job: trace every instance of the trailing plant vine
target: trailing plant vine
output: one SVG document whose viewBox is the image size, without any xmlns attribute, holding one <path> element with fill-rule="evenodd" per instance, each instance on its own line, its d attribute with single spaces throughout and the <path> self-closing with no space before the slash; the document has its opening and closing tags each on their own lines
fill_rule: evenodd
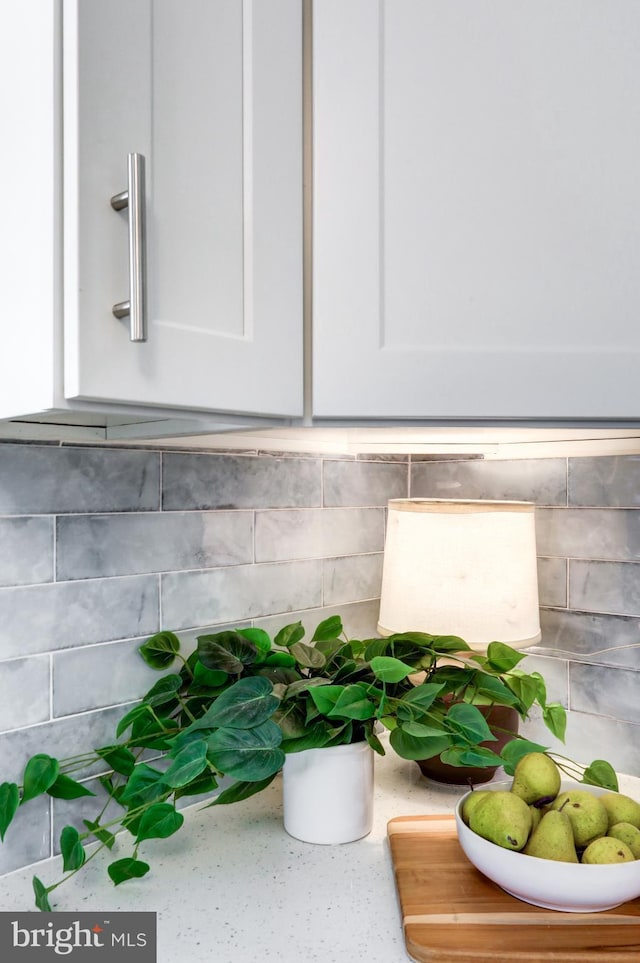
<svg viewBox="0 0 640 963">
<path fill-rule="evenodd" d="M 47 886 L 36 876 L 33 881 L 36 907 L 51 911 L 50 894 L 99 854 L 114 847 L 117 832 L 126 831 L 132 839 L 131 854 L 111 861 L 106 869 L 114 885 L 148 874 L 150 867 L 139 852 L 147 839 L 171 837 L 185 822 L 177 804 L 186 797 L 204 797 L 207 807 L 235 803 L 262 791 L 278 776 L 288 753 L 365 740 L 380 754 L 386 753 L 379 736 L 382 727 L 388 730 L 390 747 L 402 758 L 414 760 L 438 756 L 451 766 L 502 766 L 511 774 L 519 758 L 528 751 L 547 751 L 544 747 L 515 734 L 499 755 L 483 744 L 495 740 L 478 705 L 511 705 L 524 720 L 536 704 L 550 733 L 564 741 L 566 715 L 562 705 L 547 702 L 546 687 L 540 673 L 527 674 L 516 668 L 524 655 L 500 642 L 490 643 L 486 655 L 475 654 L 461 638 L 410 632 L 364 641 L 346 639 L 339 616 L 321 621 L 308 643 L 300 621 L 282 628 L 273 639 L 259 627 L 200 635 L 196 649 L 185 658 L 177 635 L 166 630 L 151 637 L 138 650 L 148 666 L 165 673 L 117 725 L 112 743 L 84 754 L 58 759 L 42 752 L 27 759 L 20 784 L 6 780 L 0 786 L 0 837 L 2 841 L 18 809 L 42 794 L 79 803 L 78 826 L 66 825 L 60 833 L 63 878 Z M 599 759 L 586 768 L 553 753 L 556 762 L 574 779 L 616 790 L 617 780 L 611 765 Z M 83 806 L 95 795 L 90 778 L 97 764 L 104 769 L 98 780 L 106 794 L 106 802 L 88 819 Z"/>
</svg>

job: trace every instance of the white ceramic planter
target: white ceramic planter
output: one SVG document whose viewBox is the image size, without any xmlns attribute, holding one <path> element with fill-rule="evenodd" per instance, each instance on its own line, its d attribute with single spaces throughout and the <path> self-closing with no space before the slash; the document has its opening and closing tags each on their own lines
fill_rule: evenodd
<svg viewBox="0 0 640 963">
<path fill-rule="evenodd" d="M 373 804 L 374 752 L 366 742 L 307 750 L 287 755 L 283 770 L 284 827 L 290 835 L 303 841 L 321 844 L 335 844 L 353 841 L 367 835 L 372 829 Z"/>
</svg>

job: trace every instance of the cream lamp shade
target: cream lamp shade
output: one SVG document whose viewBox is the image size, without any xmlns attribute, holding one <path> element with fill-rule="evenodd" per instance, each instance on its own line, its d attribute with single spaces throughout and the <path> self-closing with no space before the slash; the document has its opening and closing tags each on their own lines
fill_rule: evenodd
<svg viewBox="0 0 640 963">
<path fill-rule="evenodd" d="M 527 502 L 421 499 L 396 499 L 389 501 L 378 631 L 383 636 L 406 631 L 420 631 L 436 635 L 458 635 L 475 650 L 485 651 L 490 641 L 501 641 L 519 649 L 540 641 L 534 504 Z"/>
</svg>

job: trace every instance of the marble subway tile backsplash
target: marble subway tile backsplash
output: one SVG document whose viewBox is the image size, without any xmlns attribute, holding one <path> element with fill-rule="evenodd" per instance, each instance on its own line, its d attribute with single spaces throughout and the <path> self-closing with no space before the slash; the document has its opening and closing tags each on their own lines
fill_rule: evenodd
<svg viewBox="0 0 640 963">
<path fill-rule="evenodd" d="M 567 606 L 567 595 L 568 563 L 566 559 L 558 558 L 538 557 L 538 578 L 539 600 L 541 605 L 556 606 Z"/>
<path fill-rule="evenodd" d="M 536 513 L 536 532 L 538 552 L 541 556 L 555 556 L 582 559 L 640 561 L 640 512 L 636 510 L 614 509 L 575 508 L 547 509 L 541 508 Z"/>
<path fill-rule="evenodd" d="M 589 612 L 605 612 L 615 615 L 633 615 L 640 611 L 640 566 L 636 563 L 575 559 L 570 559 L 569 564 L 569 608 Z"/>
<path fill-rule="evenodd" d="M 320 560 L 313 559 L 301 561 L 250 565 L 232 568 L 221 568 L 209 571 L 173 573 L 162 576 L 162 594 L 163 624 L 178 630 L 208 623 L 222 623 L 280 612 L 286 613 L 297 609 L 319 607 L 322 603 L 322 569 Z"/>
<path fill-rule="evenodd" d="M 635 457 L 493 461 L 364 456 L 289 455 L 0 443 L 0 779 L 20 779 L 22 759 L 37 751 L 68 755 L 112 740 L 116 721 L 158 677 L 137 656 L 140 642 L 161 627 L 178 631 L 189 652 L 199 634 L 237 625 L 257 625 L 274 634 L 285 623 L 301 620 L 309 632 L 327 615 L 341 614 L 348 634 L 357 639 L 376 635 L 387 501 L 395 496 L 524 499 L 536 502 L 542 641 L 527 654 L 524 667 L 543 672 L 551 698 L 560 700 L 570 710 L 566 753 L 577 758 L 607 757 L 623 771 L 640 775 L 640 717 L 635 707 L 640 675 L 640 460 Z M 0 850 L 0 874 L 55 853 L 62 811 L 44 798 L 29 814 L 30 834 L 13 833 Z M 548 743 L 548 734 L 535 717 L 526 725 L 530 735 Z"/>
<path fill-rule="evenodd" d="M 407 497 L 408 468 L 406 464 L 381 462 L 371 463 L 360 461 L 341 461 L 328 459 L 323 462 L 323 483 L 324 505 L 328 507 L 377 505 L 385 507 L 389 499 Z"/>
<path fill-rule="evenodd" d="M 324 601 L 328 604 L 339 604 L 365 598 L 378 597 L 380 593 L 383 554 L 377 554 L 327 559 L 323 563 L 323 581 Z"/>
<path fill-rule="evenodd" d="M 57 581 L 41 585 L 0 589 L 0 652 L 3 658 L 11 658 L 128 637 L 152 634 L 159 629 L 159 576 L 151 574 L 124 578 Z"/>
<path fill-rule="evenodd" d="M 195 569 L 250 563 L 253 559 L 254 513 L 247 511 L 222 512 L 171 512 L 61 516 L 57 518 L 56 534 L 57 578 L 65 580 Z"/>
<path fill-rule="evenodd" d="M 579 506 L 626 507 L 640 507 L 640 489 L 638 482 L 640 471 L 640 456 L 629 455 L 622 457 L 590 457 L 570 459 L 568 469 L 568 504 Z"/>
<path fill-rule="evenodd" d="M 243 456 L 202 453 L 170 453 L 163 453 L 163 478 L 162 505 L 165 510 L 190 510 L 322 507 L 322 463 L 321 459 L 265 456 Z"/>
<path fill-rule="evenodd" d="M 411 465 L 410 497 L 516 500 L 534 501 L 539 506 L 567 505 L 567 460 L 557 458 L 505 461 L 491 461 L 475 460 L 432 462 L 417 462 Z"/>
<path fill-rule="evenodd" d="M 40 583 L 54 581 L 54 526 L 52 517 L 40 516 L 0 517 L 0 544 L 2 548 L 0 555 L 0 587 Z"/>
<path fill-rule="evenodd" d="M 51 664 L 49 654 L 37 657 L 2 660 L 0 664 L 0 691 L 2 695 L 0 702 L 0 732 L 13 728 L 17 719 L 24 727 L 46 721 L 50 718 L 50 686 Z"/>
<path fill-rule="evenodd" d="M 329 509 L 317 509 L 256 511 L 255 545 L 256 561 L 261 562 L 357 554 L 384 551 L 385 508 L 333 508 Z"/>
<path fill-rule="evenodd" d="M 65 756 L 113 740 L 115 721 L 158 679 L 137 654 L 140 643 L 159 628 L 178 630 L 189 652 L 198 634 L 236 625 L 260 625 L 273 632 L 288 622 L 302 620 L 310 632 L 328 614 L 340 613 L 351 637 L 375 636 L 387 498 L 407 495 L 408 459 L 326 459 L 320 456 L 165 451 L 145 449 L 0 443 L 0 780 L 21 778 L 21 760 L 36 751 Z M 56 836 L 51 837 L 49 802 L 41 800 L 43 827 L 39 839 L 14 833 L 0 849 L 0 874 L 47 856 L 56 849 Z"/>
<path fill-rule="evenodd" d="M 0 514 L 43 514 L 157 510 L 160 506 L 160 453 L 151 451 L 127 449 L 121 450 L 43 445 L 26 445 L 0 444 Z"/>
</svg>

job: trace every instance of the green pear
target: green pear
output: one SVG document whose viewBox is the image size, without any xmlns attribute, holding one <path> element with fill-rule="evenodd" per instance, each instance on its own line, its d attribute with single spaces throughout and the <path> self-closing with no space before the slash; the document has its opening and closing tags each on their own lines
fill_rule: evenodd
<svg viewBox="0 0 640 963">
<path fill-rule="evenodd" d="M 630 797 L 626 795 L 614 792 L 607 792 L 599 797 L 601 802 L 607 810 L 610 826 L 620 822 L 626 822 L 640 828 L 640 804 Z"/>
<path fill-rule="evenodd" d="M 552 804 L 552 809 L 564 812 L 571 821 L 576 848 L 580 849 L 586 847 L 594 840 L 606 834 L 608 827 L 608 819 L 607 812 L 598 797 L 586 790 L 573 789 L 559 794 Z"/>
<path fill-rule="evenodd" d="M 461 808 L 461 816 L 466 825 L 469 825 L 471 814 L 480 801 L 491 791 L 489 790 L 473 790 L 465 799 Z"/>
<path fill-rule="evenodd" d="M 543 814 L 543 810 L 535 806 L 530 804 L 529 807 L 531 813 L 532 819 L 532 833 L 536 829 L 540 822 Z"/>
<path fill-rule="evenodd" d="M 623 842 L 629 847 L 635 859 L 640 859 L 640 829 L 628 822 L 620 822 L 609 827 L 607 835 Z"/>
<path fill-rule="evenodd" d="M 525 846 L 531 829 L 532 819 L 529 807 L 520 797 L 509 791 L 490 791 L 475 807 L 470 818 L 470 828 L 480 836 L 507 849 L 518 851 Z"/>
<path fill-rule="evenodd" d="M 555 799 L 561 787 L 561 777 L 559 769 L 553 760 L 543 752 L 531 752 L 521 757 L 516 765 L 511 790 L 528 804 L 541 806 Z"/>
<path fill-rule="evenodd" d="M 629 847 L 624 842 L 609 836 L 603 836 L 595 840 L 588 845 L 582 855 L 582 863 L 589 864 L 599 864 L 629 862 L 634 860 L 633 854 Z"/>
<path fill-rule="evenodd" d="M 526 855 L 557 861 L 578 863 L 571 822 L 565 812 L 550 810 L 542 816 L 538 825 L 533 831 L 523 851 Z"/>
</svg>

